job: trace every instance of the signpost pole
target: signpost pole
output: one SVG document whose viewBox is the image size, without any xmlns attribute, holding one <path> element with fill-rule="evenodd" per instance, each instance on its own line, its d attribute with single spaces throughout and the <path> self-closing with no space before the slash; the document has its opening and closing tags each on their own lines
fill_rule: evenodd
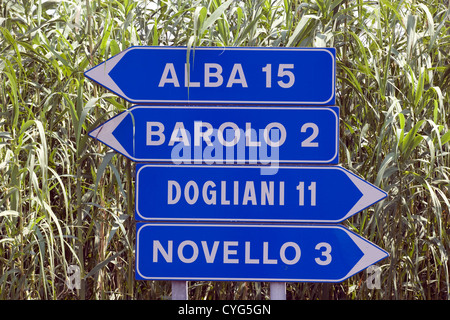
<svg viewBox="0 0 450 320">
<path fill-rule="evenodd" d="M 172 281 L 172 300 L 188 300 L 188 290 L 187 281 Z"/>
<path fill-rule="evenodd" d="M 270 299 L 273 300 L 286 300 L 286 282 L 271 282 L 270 285 Z"/>
</svg>

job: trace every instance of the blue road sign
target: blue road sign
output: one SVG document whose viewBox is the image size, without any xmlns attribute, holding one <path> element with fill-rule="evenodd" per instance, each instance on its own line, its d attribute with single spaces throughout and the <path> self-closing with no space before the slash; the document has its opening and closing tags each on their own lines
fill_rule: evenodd
<svg viewBox="0 0 450 320">
<path fill-rule="evenodd" d="M 335 105 L 335 69 L 336 61 L 334 48 L 271 48 L 249 47 L 198 47 L 189 50 L 185 47 L 164 47 L 138 46 L 129 48 L 91 69 L 85 72 L 85 76 L 132 103 L 233 103 L 327 105 Z"/>
<path fill-rule="evenodd" d="M 191 164 L 246 164 L 301 163 L 338 164 L 339 129 L 339 107 L 264 107 L 256 108 L 241 106 L 218 107 L 194 106 L 190 107 L 172 106 L 135 106 L 114 117 L 88 134 L 132 160 L 140 162 L 163 162 Z"/>
<path fill-rule="evenodd" d="M 137 223 L 136 240 L 136 280 L 162 280 L 251 281 L 312 282 L 341 282 L 373 264 L 387 257 L 388 253 L 367 240 L 339 225 L 295 225 L 211 224 L 177 224 Z"/>
<path fill-rule="evenodd" d="M 135 206 L 136 220 L 171 221 L 220 221 L 279 222 L 338 223 L 379 201 L 387 196 L 385 192 L 358 177 L 347 170 L 338 166 L 302 167 L 275 166 L 272 168 L 264 166 L 168 165 L 156 165 L 136 164 L 136 187 Z"/>
</svg>

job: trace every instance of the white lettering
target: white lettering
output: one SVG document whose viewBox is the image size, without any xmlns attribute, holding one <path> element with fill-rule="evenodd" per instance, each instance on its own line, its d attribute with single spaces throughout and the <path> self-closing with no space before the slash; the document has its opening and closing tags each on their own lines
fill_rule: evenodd
<svg viewBox="0 0 450 320">
<path fill-rule="evenodd" d="M 226 181 L 221 181 L 221 205 L 229 205 L 230 203 L 230 201 L 226 199 Z"/>
<path fill-rule="evenodd" d="M 190 78 L 190 70 L 188 70 L 187 63 L 185 63 L 185 76 L 184 81 L 185 87 L 200 87 L 200 82 L 192 82 Z"/>
<path fill-rule="evenodd" d="M 236 241 L 224 241 L 224 251 L 223 262 L 226 263 L 235 264 L 239 263 L 239 259 L 231 259 L 230 260 L 229 255 L 235 255 L 237 254 L 237 250 L 230 250 L 229 247 L 232 246 L 238 246 L 238 242 Z"/>
<path fill-rule="evenodd" d="M 164 70 L 159 83 L 158 87 L 164 87 L 166 83 L 170 83 L 174 84 L 175 87 L 180 87 L 178 79 L 173 63 L 166 63 Z M 168 78 L 169 72 L 171 76 L 171 78 Z"/>
<path fill-rule="evenodd" d="M 247 84 L 245 76 L 241 64 L 234 64 L 230 77 L 227 84 L 227 87 L 232 87 L 233 84 L 241 84 L 243 88 L 244 87 L 248 87 Z M 236 74 L 239 73 L 239 77 L 240 78 L 236 79 Z"/>
<path fill-rule="evenodd" d="M 239 183 L 238 181 L 234 181 L 234 192 L 233 203 L 234 205 L 238 205 L 239 203 Z"/>
<path fill-rule="evenodd" d="M 202 192 L 203 198 L 206 204 L 210 205 L 213 204 L 215 205 L 216 203 L 216 192 L 215 190 L 211 190 L 209 193 L 209 195 L 212 197 L 208 197 L 208 191 L 208 187 L 213 187 L 213 189 L 216 185 L 215 183 L 211 181 L 207 181 L 203 186 Z"/>
<path fill-rule="evenodd" d="M 281 124 L 277 122 L 273 122 L 273 123 L 268 124 L 264 130 L 264 139 L 267 144 L 268 145 L 272 147 L 279 147 L 285 142 L 287 133 L 285 127 Z M 270 139 L 269 134 L 269 133 L 272 128 L 277 128 L 280 130 L 281 136 L 280 136 L 278 141 L 275 142 Z"/>
<path fill-rule="evenodd" d="M 153 243 L 153 262 L 158 262 L 158 252 L 160 252 L 165 260 L 169 263 L 172 263 L 172 255 L 173 241 L 171 240 L 168 241 L 168 250 L 166 251 L 158 240 L 154 240 Z"/>
<path fill-rule="evenodd" d="M 283 262 L 288 265 L 292 265 L 295 264 L 299 261 L 301 255 L 301 251 L 299 246 L 296 243 L 292 242 L 288 242 L 283 244 L 280 250 L 280 257 Z M 290 259 L 290 260 L 286 258 L 286 250 L 289 246 L 290 247 L 294 248 L 295 252 L 295 255 L 293 259 Z"/>
<path fill-rule="evenodd" d="M 295 77 L 292 71 L 284 69 L 292 69 L 294 68 L 294 64 L 281 64 L 279 65 L 278 76 L 281 77 L 287 76 L 289 79 L 289 81 L 287 83 L 280 80 L 277 82 L 280 87 L 285 88 L 289 88 L 293 86 L 295 82 Z"/>
<path fill-rule="evenodd" d="M 248 201 L 252 201 L 252 205 L 257 205 L 257 203 L 254 185 L 253 181 L 247 181 L 245 187 L 244 195 L 243 200 L 243 205 L 247 205 Z"/>
<path fill-rule="evenodd" d="M 217 133 L 217 137 L 220 143 L 225 146 L 228 147 L 236 145 L 240 139 L 240 132 L 239 128 L 235 123 L 231 122 L 224 122 L 219 128 Z M 226 141 L 224 138 L 223 133 L 228 126 L 234 130 L 234 139 L 230 141 Z"/>
<path fill-rule="evenodd" d="M 279 201 L 279 205 L 284 205 L 284 181 L 281 181 L 279 187 L 280 191 L 279 192 L 279 196 L 280 200 Z"/>
<path fill-rule="evenodd" d="M 317 244 L 315 248 L 316 250 L 320 250 L 325 247 L 325 251 L 322 251 L 321 254 L 324 258 L 325 256 L 325 260 L 321 260 L 320 258 L 315 258 L 316 263 L 320 265 L 327 265 L 331 263 L 332 259 L 331 253 L 332 249 L 332 248 L 330 244 L 325 242 L 320 242 L 322 243 Z"/>
<path fill-rule="evenodd" d="M 160 122 L 147 122 L 147 130 L 146 141 L 146 145 L 161 145 L 163 144 L 165 140 L 165 136 L 163 133 L 164 129 L 164 125 Z M 153 141 L 152 137 L 154 136 L 158 136 L 159 138 L 158 140 L 154 141 Z M 157 126 L 158 130 L 153 132 L 152 128 Z"/>
<path fill-rule="evenodd" d="M 223 82 L 223 78 L 221 74 L 223 69 L 222 68 L 219 64 L 213 63 L 206 63 L 205 66 L 204 81 L 205 79 L 205 87 L 217 87 L 221 86 Z M 211 78 L 215 78 L 218 80 L 215 82 L 211 82 Z M 216 72 L 211 72 L 211 69 L 216 69 Z"/>
<path fill-rule="evenodd" d="M 192 181 L 192 180 L 188 182 L 185 187 L 184 194 L 186 200 L 188 204 L 195 204 L 198 198 L 199 192 L 198 186 L 195 181 Z M 190 190 L 191 186 L 194 192 L 193 193 L 192 199 L 190 196 Z"/>
<path fill-rule="evenodd" d="M 251 243 L 249 242 L 245 242 L 245 263 L 248 264 L 259 264 L 259 259 L 254 259 L 250 258 L 250 249 Z"/>
<path fill-rule="evenodd" d="M 181 196 L 181 188 L 177 181 L 171 180 L 169 180 L 168 183 L 168 204 L 176 204 L 179 200 Z M 175 187 L 175 197 L 173 197 L 173 187 Z"/>
<path fill-rule="evenodd" d="M 183 122 L 176 122 L 168 145 L 172 146 L 177 142 L 182 142 L 186 146 L 190 146 L 190 140 L 188 136 Z"/>
<path fill-rule="evenodd" d="M 212 144 L 210 138 L 213 132 L 213 128 L 211 124 L 207 122 L 198 121 L 194 121 L 194 145 L 197 146 L 201 146 L 200 138 L 202 138 L 206 142 L 208 146 L 212 146 Z M 202 130 L 202 128 L 207 128 L 207 129 L 204 133 Z"/>
<path fill-rule="evenodd" d="M 223 67 L 217 63 L 204 63 L 204 87 L 219 87 L 224 84 L 223 71 Z M 278 77 L 281 79 L 276 82 L 282 88 L 291 88 L 295 83 L 295 76 L 293 72 L 294 64 L 280 64 L 278 67 Z M 225 87 L 230 88 L 236 84 L 240 85 L 244 88 L 247 88 L 248 86 L 242 64 L 238 63 L 235 63 L 232 68 L 227 82 Z M 175 87 L 180 87 L 178 76 L 173 63 L 166 63 L 159 82 L 158 87 L 163 87 L 167 84 L 171 84 Z M 202 85 L 200 81 L 191 81 L 191 71 L 190 64 L 184 63 L 184 87 L 201 87 Z M 265 74 L 265 88 L 272 88 L 272 68 L 271 64 L 267 64 L 262 70 Z M 178 70 L 179 73 L 183 72 L 182 70 Z"/>
<path fill-rule="evenodd" d="M 253 258 L 251 253 L 255 247 L 251 241 L 245 241 L 245 247 L 243 248 L 239 245 L 239 241 L 199 241 L 198 245 L 195 241 L 189 240 L 184 240 L 178 244 L 177 253 L 179 260 L 184 263 L 195 263 L 199 258 L 199 247 L 200 243 L 206 263 L 217 263 L 215 259 L 222 242 L 223 248 L 223 264 L 239 264 L 240 260 L 237 255 L 243 250 L 244 258 L 243 262 L 246 264 L 260 264 L 262 259 L 262 264 L 278 264 L 278 259 L 273 258 L 269 258 L 269 242 L 262 242 L 263 248 L 262 257 L 257 255 L 262 251 L 256 250 L 253 254 Z M 294 242 L 286 242 L 280 246 L 279 254 L 280 260 L 287 265 L 293 265 L 299 262 L 301 257 L 301 250 L 299 245 Z M 168 240 L 166 246 L 163 246 L 159 240 L 153 240 L 153 263 L 159 262 L 160 255 L 166 263 L 173 263 L 173 240 Z M 325 247 L 327 250 L 322 252 L 322 256 L 326 256 L 326 260 L 320 260 L 320 258 L 316 258 L 316 262 L 322 265 L 326 265 L 331 261 L 329 244 L 319 243 L 315 249 Z"/>
<path fill-rule="evenodd" d="M 198 255 L 198 248 L 196 243 L 192 241 L 188 240 L 184 240 L 186 241 L 181 242 L 179 246 L 178 247 L 178 256 L 181 261 L 185 263 L 191 263 L 195 261 L 197 259 Z M 186 258 L 183 253 L 183 250 L 186 245 L 187 247 L 187 245 L 191 246 L 193 250 L 193 254 L 192 254 L 191 258 Z"/>
<path fill-rule="evenodd" d="M 267 164 L 279 161 L 279 148 L 285 141 L 287 136 L 285 127 L 277 122 L 270 123 L 263 129 L 258 129 L 259 133 L 258 136 L 250 121 L 245 124 L 245 130 L 239 128 L 237 124 L 233 122 L 227 122 L 220 124 L 218 129 L 214 128 L 212 124 L 199 120 L 187 125 L 181 121 L 175 122 L 171 134 L 166 137 L 164 133 L 165 129 L 163 123 L 154 121 L 145 123 L 147 127 L 146 138 L 146 146 L 159 146 L 164 144 L 168 139 L 168 146 L 172 147 L 170 156 L 174 164 L 191 163 L 221 164 L 225 162 L 230 164 L 239 163 L 256 163 Z M 260 171 L 269 171 L 265 175 L 272 175 L 277 172 L 268 167 L 263 167 Z M 194 136 L 192 145 L 191 135 L 193 131 Z"/>
<path fill-rule="evenodd" d="M 278 263 L 277 259 L 269 259 L 268 256 L 268 242 L 264 242 L 263 245 L 263 264 L 276 264 Z"/>
<path fill-rule="evenodd" d="M 189 181 L 184 185 L 180 185 L 180 183 L 174 180 L 167 180 L 167 204 L 173 205 L 179 203 L 183 195 L 187 203 L 192 205 L 197 203 L 200 198 L 206 205 L 230 205 L 231 201 L 235 205 L 258 205 L 265 206 L 267 205 L 274 206 L 276 201 L 275 197 L 277 187 L 279 190 L 279 199 L 277 199 L 277 205 L 284 206 L 285 188 L 285 184 L 283 180 L 277 184 L 273 181 L 261 181 L 259 186 L 255 186 L 255 181 L 247 181 L 243 182 L 237 181 L 229 182 L 230 187 L 227 188 L 227 181 L 220 181 L 219 185 L 216 182 L 209 180 L 199 184 L 193 180 Z M 241 183 L 245 183 L 242 189 L 240 186 Z M 217 200 L 220 193 L 220 201 Z M 261 201 L 258 203 L 258 198 Z"/>
<path fill-rule="evenodd" d="M 207 242 L 205 241 L 200 242 L 202 243 L 203 250 L 205 257 L 207 263 L 214 263 L 215 258 L 218 248 L 220 242 L 218 241 L 214 241 L 213 247 L 210 253 L 208 249 Z"/>
<path fill-rule="evenodd" d="M 273 205 L 274 203 L 274 183 L 275 182 L 271 181 L 269 183 L 270 188 L 268 188 L 267 183 L 266 181 L 261 181 L 261 205 L 266 205 L 266 198 L 268 201 L 269 205 Z"/>
</svg>

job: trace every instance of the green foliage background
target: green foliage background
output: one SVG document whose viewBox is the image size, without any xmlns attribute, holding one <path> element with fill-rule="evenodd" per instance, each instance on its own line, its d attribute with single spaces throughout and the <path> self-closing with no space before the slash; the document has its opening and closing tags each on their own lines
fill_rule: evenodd
<svg viewBox="0 0 450 320">
<path fill-rule="evenodd" d="M 132 45 L 194 46 L 270 46 L 337 47 L 337 105 L 341 107 L 340 158 L 343 166 L 388 192 L 388 198 L 346 221 L 344 225 L 388 251 L 391 256 L 378 264 L 382 271 L 380 289 L 369 289 L 366 284 L 367 273 L 362 272 L 339 284 L 287 283 L 287 299 L 449 299 L 450 205 L 449 115 L 450 111 L 450 9 L 448 0 L 377 1 L 319 0 L 314 1 L 250 0 L 163 0 L 159 1 L 73 0 L 0 0 L 0 299 L 170 299 L 170 281 L 134 281 L 134 164 L 87 136 L 87 132 L 131 105 L 84 78 L 83 72 Z M 189 282 L 189 299 L 269 299 L 269 283 L 235 282 Z M 68 265 L 78 265 L 81 270 L 82 286 L 80 290 L 70 290 L 66 284 Z"/>
</svg>

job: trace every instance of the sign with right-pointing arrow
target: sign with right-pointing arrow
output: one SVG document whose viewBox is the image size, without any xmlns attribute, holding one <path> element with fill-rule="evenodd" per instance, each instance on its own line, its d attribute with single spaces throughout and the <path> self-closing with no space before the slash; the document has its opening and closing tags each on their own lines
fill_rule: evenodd
<svg viewBox="0 0 450 320">
<path fill-rule="evenodd" d="M 388 196 L 384 191 L 365 181 L 344 168 L 337 166 L 322 166 L 318 167 L 304 166 L 278 166 L 270 168 L 269 166 L 225 166 L 191 165 L 156 165 L 136 164 L 136 220 L 197 221 L 232 221 L 279 222 L 339 223 Z"/>
<path fill-rule="evenodd" d="M 388 256 L 387 252 L 340 225 L 265 225 L 243 224 L 172 224 L 138 223 L 136 239 L 136 278 L 140 280 L 189 280 L 278 281 L 301 282 L 340 282 Z"/>
</svg>

